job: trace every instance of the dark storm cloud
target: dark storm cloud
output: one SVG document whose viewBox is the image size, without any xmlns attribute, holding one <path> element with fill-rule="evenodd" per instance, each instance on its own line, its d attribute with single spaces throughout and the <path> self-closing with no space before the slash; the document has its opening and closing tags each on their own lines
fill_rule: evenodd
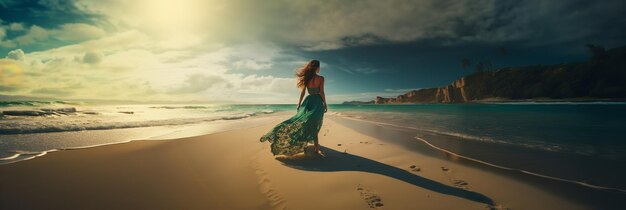
<svg viewBox="0 0 626 210">
<path fill-rule="evenodd" d="M 516 1 L 512 2 L 504 1 L 498 1 L 491 26 L 482 31 L 498 33 L 505 37 L 516 38 L 532 45 L 559 44 L 580 41 L 601 41 L 611 45 L 622 44 L 626 36 L 625 31 L 626 16 L 623 15 L 626 10 L 626 1 L 599 1 L 569 0 L 567 1 Z"/>
<path fill-rule="evenodd" d="M 444 44 L 461 44 L 470 42 L 485 43 L 508 42 L 522 42 L 528 45 L 539 45 L 569 43 L 585 39 L 605 42 L 612 45 L 623 40 L 626 16 L 622 15 L 625 11 L 625 1 L 589 1 L 579 0 L 557 1 L 506 1 L 486 0 L 464 1 L 428 0 L 417 1 L 411 0 L 395 0 L 387 1 L 364 0 L 358 1 L 282 1 L 264 2 L 252 13 L 260 17 L 257 20 L 271 29 L 271 36 L 280 42 L 302 46 L 309 50 L 324 50 L 371 44 L 385 44 L 389 42 L 408 42 L 424 40 L 434 40 Z"/>
<path fill-rule="evenodd" d="M 48 28 L 55 27 L 65 23 L 88 22 L 94 21 L 97 16 L 85 13 L 76 7 L 74 1 L 54 0 L 0 0 L 0 18 L 3 22 L 16 23 L 25 23 L 28 25 L 37 25 Z"/>
</svg>

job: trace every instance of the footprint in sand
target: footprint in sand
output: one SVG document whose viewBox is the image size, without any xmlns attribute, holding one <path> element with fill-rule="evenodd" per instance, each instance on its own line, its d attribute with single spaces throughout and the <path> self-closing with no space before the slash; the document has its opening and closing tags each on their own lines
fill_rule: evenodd
<svg viewBox="0 0 626 210">
<path fill-rule="evenodd" d="M 442 166 L 441 169 L 443 171 L 447 178 L 453 186 L 464 189 L 469 189 L 469 185 L 466 181 L 459 179 L 456 178 L 453 174 L 449 168 L 445 167 Z"/>
<path fill-rule="evenodd" d="M 376 194 L 367 188 L 366 188 L 360 184 L 357 187 L 357 191 L 359 192 L 362 199 L 368 204 L 369 208 L 374 209 L 381 209 L 384 205 L 382 199 Z"/>
<path fill-rule="evenodd" d="M 416 172 L 420 172 L 421 170 L 421 168 L 416 166 L 417 165 L 412 165 L 408 168 L 411 168 L 411 171 Z"/>
<path fill-rule="evenodd" d="M 467 188 L 465 187 L 469 184 L 463 180 L 454 180 L 453 182 L 454 186 L 461 188 Z"/>
<path fill-rule="evenodd" d="M 251 159 L 251 165 L 257 175 L 257 180 L 262 194 L 265 195 L 273 209 L 287 209 L 285 201 L 277 190 L 272 186 L 271 181 L 268 176 L 268 174 L 263 168 L 258 160 L 258 156 L 253 156 Z"/>
<path fill-rule="evenodd" d="M 463 188 L 461 189 L 469 190 L 469 185 L 466 181 L 459 179 L 456 178 L 453 173 L 453 170 L 450 169 L 442 166 L 441 169 L 446 177 L 454 187 Z M 503 206 L 504 205 L 499 204 L 495 204 L 493 205 L 488 205 L 484 208 L 491 210 L 509 210 L 511 209 Z"/>
</svg>

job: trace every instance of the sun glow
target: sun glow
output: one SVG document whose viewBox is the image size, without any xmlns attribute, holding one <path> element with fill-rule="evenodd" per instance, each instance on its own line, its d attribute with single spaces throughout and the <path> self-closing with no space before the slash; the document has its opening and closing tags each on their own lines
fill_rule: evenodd
<svg viewBox="0 0 626 210">
<path fill-rule="evenodd" d="M 140 15 L 149 26 L 167 31 L 191 30 L 204 18 L 205 14 L 203 14 L 201 10 L 202 6 L 200 1 L 192 0 L 157 0 L 155 1 L 147 1 L 141 9 Z"/>
<path fill-rule="evenodd" d="M 211 24 L 214 18 L 214 11 L 217 7 L 215 3 L 209 1 L 197 0 L 146 0 L 137 2 L 133 9 L 138 17 L 136 21 L 139 27 L 143 28 L 152 33 L 151 35 L 155 36 L 167 42 L 180 43 L 178 42 L 188 43 L 199 39 L 207 34 L 202 34 L 203 29 Z"/>
<path fill-rule="evenodd" d="M 21 83 L 22 73 L 22 68 L 17 62 L 6 59 L 1 59 L 0 62 L 0 84 L 4 85 L 13 86 L 18 85 Z"/>
</svg>

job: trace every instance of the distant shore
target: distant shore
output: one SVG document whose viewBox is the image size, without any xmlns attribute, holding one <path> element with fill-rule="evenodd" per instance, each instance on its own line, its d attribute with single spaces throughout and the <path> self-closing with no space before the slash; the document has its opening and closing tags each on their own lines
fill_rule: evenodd
<svg viewBox="0 0 626 210">
<path fill-rule="evenodd" d="M 538 103 L 551 102 L 578 102 L 582 103 L 587 102 L 626 102 L 626 98 L 589 98 L 584 97 L 580 98 L 568 98 L 562 99 L 544 98 L 522 99 L 495 98 L 487 98 L 483 99 L 464 102 L 455 102 L 458 103 L 504 103 L 527 102 L 534 102 Z M 346 101 L 341 104 L 376 104 L 374 100 L 370 101 Z M 381 103 L 384 104 L 430 104 L 432 103 L 401 102 L 403 103 L 392 102 L 394 103 Z"/>
<path fill-rule="evenodd" d="M 606 101 L 626 101 L 626 73 L 623 68 L 626 58 L 626 45 L 603 52 L 602 56 L 592 58 L 584 62 L 565 63 L 550 65 L 535 65 L 519 67 L 510 67 L 479 69 L 475 72 L 461 77 L 444 86 L 416 89 L 394 97 L 387 98 L 379 96 L 372 100 L 363 102 L 355 101 L 343 103 L 352 104 L 388 104 L 421 103 L 458 103 L 503 102 L 567 102 L 572 101 L 577 102 Z"/>
</svg>

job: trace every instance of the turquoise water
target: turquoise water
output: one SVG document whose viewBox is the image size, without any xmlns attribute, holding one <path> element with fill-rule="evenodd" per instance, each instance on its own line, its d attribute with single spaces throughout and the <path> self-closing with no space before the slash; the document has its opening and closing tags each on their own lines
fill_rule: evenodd
<svg viewBox="0 0 626 210">
<path fill-rule="evenodd" d="M 410 129 L 415 135 L 428 134 L 434 137 L 426 140 L 439 147 L 463 155 L 499 165 L 596 185 L 624 189 L 626 184 L 621 178 L 626 176 L 626 139 L 623 133 L 626 129 L 626 103 L 509 103 L 453 104 L 385 105 L 329 105 L 328 117 L 342 117 Z M 213 122 L 232 121 L 249 121 L 259 117 L 295 113 L 296 105 L 240 105 L 184 104 L 99 105 L 80 102 L 66 102 L 62 101 L 46 102 L 31 101 L 27 102 L 0 102 L 0 109 L 4 114 L 0 116 L 0 160 L 13 158 L 18 151 L 34 153 L 50 149 L 60 149 L 67 146 L 64 142 L 72 142 L 71 146 L 90 146 L 91 142 L 83 139 L 93 135 L 121 136 L 130 134 L 127 129 L 147 130 L 136 133 L 149 134 L 159 130 L 169 130 L 172 126 L 182 129 L 191 126 L 211 126 Z M 108 142 L 97 141 L 102 145 Z"/>
<path fill-rule="evenodd" d="M 343 105 L 331 106 L 331 110 L 339 115 L 360 120 L 409 129 L 417 136 L 440 148 L 468 157 L 496 165 L 604 188 L 612 188 L 626 192 L 626 183 L 623 179 L 626 175 L 626 140 L 624 133 L 626 129 L 626 103 L 501 103 L 479 104 L 431 104 L 409 105 Z"/>
<path fill-rule="evenodd" d="M 626 103 L 555 103 L 551 104 L 539 103 L 512 103 L 510 104 L 435 104 L 413 105 L 341 105 L 331 106 L 331 110 L 345 115 L 377 121 L 381 121 L 461 137 L 470 140 L 512 145 L 550 151 L 574 153 L 583 155 L 613 159 L 626 159 L 626 142 L 623 131 L 626 127 Z"/>
<path fill-rule="evenodd" d="M 328 114 L 394 124 L 426 131 L 456 136 L 469 141 L 476 141 L 515 146 L 540 150 L 577 154 L 586 156 L 620 160 L 626 159 L 626 142 L 622 132 L 626 127 L 626 103 L 494 103 L 490 104 L 431 104 L 409 105 L 330 105 Z M 27 101 L 25 102 L 0 102 L 0 111 L 20 111 L 16 113 L 0 115 L 0 134 L 19 134 L 128 128 L 199 123 L 214 120 L 235 120 L 281 112 L 294 112 L 296 105 L 206 105 L 200 104 L 154 105 L 91 105 L 83 102 L 45 101 Z"/>
</svg>

